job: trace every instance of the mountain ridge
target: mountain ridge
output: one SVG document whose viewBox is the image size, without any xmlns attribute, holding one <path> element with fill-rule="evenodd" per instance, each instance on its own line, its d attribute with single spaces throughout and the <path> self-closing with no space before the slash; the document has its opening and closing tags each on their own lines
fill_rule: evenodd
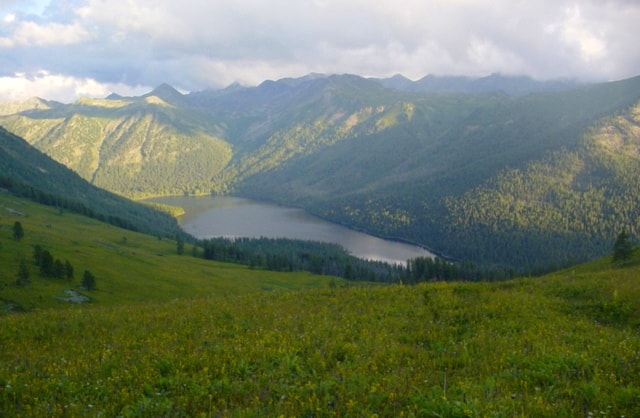
<svg viewBox="0 0 640 418">
<path fill-rule="evenodd" d="M 510 263 L 517 259 L 518 266 L 531 266 L 546 261 L 561 263 L 572 257 L 570 241 L 587 241 L 574 257 L 581 260 L 601 253 L 622 221 L 611 221 L 604 212 L 592 216 L 609 229 L 584 237 L 581 232 L 539 231 L 528 221 L 510 231 L 493 231 L 484 224 L 492 221 L 475 218 L 479 224 L 469 230 L 483 229 L 482 244 L 491 252 L 463 247 L 465 241 L 476 241 L 464 232 L 459 216 L 466 216 L 459 203 L 487 185 L 497 185 L 500 176 L 534 166 L 555 153 L 581 153 L 583 164 L 605 164 L 587 152 L 583 136 L 597 125 L 612 126 L 612 115 L 631 113 L 640 99 L 640 77 L 615 82 L 580 86 L 569 90 L 515 95 L 499 92 L 465 93 L 404 91 L 383 86 L 379 81 L 352 75 L 313 75 L 305 78 L 267 81 L 253 88 L 235 86 L 221 90 L 182 94 L 165 84 L 144 96 L 109 101 L 89 99 L 50 110 L 35 110 L 0 116 L 0 123 L 98 185 L 135 199 L 151 195 L 186 194 L 192 195 L 233 193 L 302 207 L 325 218 L 381 236 L 413 241 L 447 254 L 484 263 Z M 533 250 L 529 261 L 517 257 L 503 242 L 513 235 L 527 250 L 527 232 L 541 242 L 550 234 L 561 237 L 554 240 L 568 249 Z M 637 237 L 637 209 L 629 209 L 632 232 Z M 570 199 L 581 199 L 579 193 L 571 188 Z M 527 220 L 536 212 L 517 212 Z M 621 164 L 617 157 L 606 164 Z M 607 176 L 614 171 L 598 169 Z"/>
<path fill-rule="evenodd" d="M 513 96 L 520 96 L 535 93 L 565 91 L 585 85 L 576 80 L 566 79 L 557 79 L 541 81 L 527 76 L 506 75 L 498 73 L 494 73 L 487 76 L 482 77 L 427 75 L 417 80 L 413 81 L 400 74 L 395 75 L 389 78 L 374 79 L 385 87 L 394 88 L 400 90 L 427 93 L 466 93 L 473 94 L 478 93 L 501 92 Z"/>
</svg>

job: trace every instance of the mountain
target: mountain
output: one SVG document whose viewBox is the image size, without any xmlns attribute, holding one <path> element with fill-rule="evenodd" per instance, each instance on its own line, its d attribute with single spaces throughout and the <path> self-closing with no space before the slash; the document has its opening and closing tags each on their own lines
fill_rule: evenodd
<svg viewBox="0 0 640 418">
<path fill-rule="evenodd" d="M 418 243 L 450 258 L 528 268 L 561 264 L 605 254 L 619 230 L 625 228 L 637 239 L 639 235 L 638 158 L 634 151 L 637 141 L 640 77 L 615 82 L 580 86 L 567 90 L 511 95 L 495 85 L 525 85 L 527 80 L 495 76 L 468 82 L 482 93 L 406 91 L 412 83 L 400 76 L 393 77 L 394 88 L 385 87 L 380 81 L 351 75 L 313 75 L 304 78 L 267 81 L 256 87 L 231 86 L 227 89 L 183 94 L 164 84 L 145 96 L 110 100 L 88 99 L 48 109 L 27 109 L 0 116 L 0 123 L 96 185 L 129 197 L 174 194 L 232 193 L 299 206 L 325 218 L 378 235 Z"/>
<path fill-rule="evenodd" d="M 59 106 L 63 106 L 63 104 L 58 102 L 45 100 L 41 98 L 37 97 L 33 97 L 27 100 L 15 102 L 8 102 L 0 103 L 0 115 L 10 115 L 26 111 L 41 110 L 46 110 L 54 108 Z"/>
<path fill-rule="evenodd" d="M 586 87 L 567 92 L 515 97 L 495 95 L 420 95 L 363 118 L 362 130 L 353 125 L 349 138 L 305 155 L 285 160 L 243 181 L 238 187 L 244 194 L 305 207 L 324 217 L 386 236 L 419 242 L 454 258 L 529 266 L 583 260 L 608 250 L 618 230 L 630 228 L 638 237 L 638 175 L 638 158 L 631 153 L 620 155 L 623 146 L 603 148 L 607 142 L 625 145 L 625 149 L 634 149 L 637 139 L 640 78 L 620 82 Z M 324 139 L 330 136 L 319 130 L 300 131 L 296 125 L 291 130 L 272 137 L 272 149 L 281 155 L 287 150 L 309 150 L 305 142 L 315 134 Z M 605 141 L 596 141 L 592 133 L 599 129 L 615 137 Z M 263 152 L 260 162 L 268 161 L 269 153 Z M 570 162 L 573 171 L 566 172 Z"/>
<path fill-rule="evenodd" d="M 174 236 L 179 230 L 175 219 L 168 215 L 98 188 L 90 184 L 68 168 L 50 158 L 31 146 L 22 139 L 0 128 L 0 186 L 11 191 L 17 195 L 27 197 L 39 202 L 92 217 L 125 228 L 159 236 Z"/>
<path fill-rule="evenodd" d="M 182 95 L 168 86 L 162 86 L 149 94 L 138 98 L 104 99 L 82 99 L 70 105 L 41 110 L 35 109 L 23 111 L 4 117 L 0 124 L 28 140 L 33 145 L 75 171 L 87 180 L 100 187 L 131 197 L 142 197 L 151 195 L 182 194 L 186 189 L 190 192 L 209 191 L 209 179 L 226 164 L 231 155 L 230 145 L 215 136 L 216 128 L 206 120 L 181 106 Z"/>
<path fill-rule="evenodd" d="M 169 104 L 174 104 L 176 105 L 182 103 L 183 95 L 177 90 L 173 87 L 168 84 L 163 83 L 152 91 L 142 96 L 144 98 L 149 99 L 154 97 L 160 99 L 160 100 Z"/>
<path fill-rule="evenodd" d="M 563 79 L 544 81 L 540 81 L 524 76 L 511 76 L 494 73 L 488 76 L 476 78 L 460 76 L 444 76 L 428 75 L 416 81 L 412 81 L 399 74 L 387 79 L 373 79 L 386 87 L 406 91 L 429 93 L 465 93 L 502 92 L 514 96 L 519 96 L 534 93 L 564 91 L 579 87 L 580 83 L 576 81 Z"/>
</svg>

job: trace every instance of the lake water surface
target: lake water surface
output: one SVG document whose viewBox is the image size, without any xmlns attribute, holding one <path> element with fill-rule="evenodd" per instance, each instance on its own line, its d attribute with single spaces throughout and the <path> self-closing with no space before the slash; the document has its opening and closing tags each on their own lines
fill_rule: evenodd
<svg viewBox="0 0 640 418">
<path fill-rule="evenodd" d="M 151 201 L 185 208 L 185 213 L 178 220 L 183 230 L 199 239 L 205 239 L 215 237 L 249 237 L 286 238 L 319 241 L 340 244 L 353 255 L 365 259 L 395 263 L 405 263 L 408 259 L 420 256 L 434 256 L 420 247 L 398 242 L 385 240 L 326 221 L 312 215 L 301 209 L 286 207 L 242 198 L 223 196 L 225 197 L 169 197 L 149 199 Z"/>
</svg>

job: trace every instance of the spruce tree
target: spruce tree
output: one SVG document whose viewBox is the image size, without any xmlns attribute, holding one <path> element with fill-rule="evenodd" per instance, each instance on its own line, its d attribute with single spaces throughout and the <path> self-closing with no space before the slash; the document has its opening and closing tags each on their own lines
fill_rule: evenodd
<svg viewBox="0 0 640 418">
<path fill-rule="evenodd" d="M 65 269 L 64 265 L 60 259 L 55 259 L 52 268 L 51 276 L 55 278 L 63 279 L 65 276 Z"/>
<path fill-rule="evenodd" d="M 626 261 L 631 258 L 633 246 L 632 245 L 631 238 L 624 229 L 619 234 L 614 244 L 613 261 Z"/>
<path fill-rule="evenodd" d="M 13 236 L 15 240 L 20 241 L 24 236 L 24 230 L 20 222 L 16 221 L 13 226 Z"/>
<path fill-rule="evenodd" d="M 82 284 L 82 285 L 86 290 L 91 291 L 95 289 L 96 283 L 95 278 L 91 272 L 87 270 L 86 269 L 83 275 Z"/>
<path fill-rule="evenodd" d="M 27 264 L 25 260 L 23 259 L 22 259 L 19 264 L 17 276 L 16 284 L 20 286 L 25 284 L 28 283 L 30 275 L 29 269 Z"/>
<path fill-rule="evenodd" d="M 65 272 L 65 275 L 68 280 L 73 279 L 74 275 L 74 269 L 71 263 L 67 260 L 66 260 L 64 268 Z"/>
<path fill-rule="evenodd" d="M 184 252 L 184 238 L 179 234 L 177 234 L 176 237 L 177 254 L 181 256 Z"/>
<path fill-rule="evenodd" d="M 39 266 L 41 275 L 45 277 L 51 277 L 53 274 L 54 258 L 48 250 L 42 250 L 40 257 L 40 261 Z"/>
</svg>

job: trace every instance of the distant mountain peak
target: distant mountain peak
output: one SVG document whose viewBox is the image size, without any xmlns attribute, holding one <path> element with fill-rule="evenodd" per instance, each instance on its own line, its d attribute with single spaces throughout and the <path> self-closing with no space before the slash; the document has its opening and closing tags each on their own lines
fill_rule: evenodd
<svg viewBox="0 0 640 418">
<path fill-rule="evenodd" d="M 430 74 L 416 81 L 412 81 L 399 74 L 386 79 L 374 79 L 383 86 L 400 90 L 427 93 L 478 93 L 499 92 L 514 96 L 540 92 L 568 90 L 579 86 L 579 83 L 569 80 L 557 80 L 539 81 L 527 76 L 519 75 L 510 75 L 498 73 L 493 73 L 483 77 L 455 76 L 446 76 Z"/>
<path fill-rule="evenodd" d="M 237 81 L 234 81 L 234 82 L 225 88 L 226 89 L 230 91 L 235 90 L 239 90 L 245 88 L 242 84 Z"/>
<path fill-rule="evenodd" d="M 162 83 L 157 87 L 149 93 L 145 94 L 143 97 L 145 98 L 155 96 L 165 101 L 169 102 L 177 100 L 180 100 L 185 96 L 176 89 L 170 85 L 166 83 Z"/>
<path fill-rule="evenodd" d="M 39 97 L 34 96 L 26 100 L 25 103 L 28 104 L 35 106 L 48 108 L 50 106 L 49 105 L 48 101 Z"/>
<path fill-rule="evenodd" d="M 381 80 L 377 79 L 372 79 L 377 81 L 381 84 L 386 87 L 392 88 L 400 90 L 408 90 L 413 83 L 413 81 L 401 74 L 398 73 L 389 78 Z"/>
<path fill-rule="evenodd" d="M 15 114 L 26 111 L 45 110 L 51 109 L 56 106 L 60 104 L 60 103 L 53 101 L 48 101 L 39 97 L 32 97 L 22 101 L 8 102 L 0 103 L 0 115 L 6 115 Z"/>
<path fill-rule="evenodd" d="M 401 73 L 396 73 L 389 79 L 394 80 L 401 80 L 412 81 Z"/>
</svg>

